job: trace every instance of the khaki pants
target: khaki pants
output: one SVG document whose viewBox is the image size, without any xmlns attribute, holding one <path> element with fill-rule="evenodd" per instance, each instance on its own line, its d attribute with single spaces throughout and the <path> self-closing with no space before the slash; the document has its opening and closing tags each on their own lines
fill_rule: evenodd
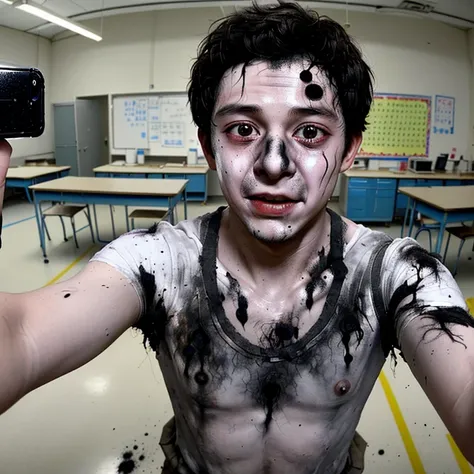
<svg viewBox="0 0 474 474">
<path fill-rule="evenodd" d="M 160 444 L 165 456 L 165 462 L 162 470 L 162 474 L 195 474 L 187 467 L 176 443 L 176 428 L 174 416 L 164 427 L 160 440 Z M 356 432 L 353 440 L 350 445 L 348 462 L 341 474 L 359 474 L 363 472 L 364 468 L 364 457 L 367 444 L 363 438 Z"/>
</svg>

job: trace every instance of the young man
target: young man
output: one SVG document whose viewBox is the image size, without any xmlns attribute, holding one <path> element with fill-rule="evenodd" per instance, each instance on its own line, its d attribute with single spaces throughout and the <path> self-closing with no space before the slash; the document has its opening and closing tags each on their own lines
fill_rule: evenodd
<svg viewBox="0 0 474 474">
<path fill-rule="evenodd" d="M 291 3 L 275 6 L 253 7 L 228 17 L 204 40 L 193 68 L 189 94 L 192 111 L 209 166 L 217 171 L 228 207 L 173 227 L 167 223 L 124 235 L 100 251 L 80 274 L 66 282 L 26 294 L 0 295 L 0 380 L 0 410 L 5 410 L 32 389 L 76 368 L 95 357 L 131 325 L 143 331 L 145 342 L 156 352 L 176 415 L 165 427 L 161 441 L 167 460 L 163 473 L 333 474 L 362 472 L 365 443 L 355 432 L 362 410 L 387 356 L 395 348 L 402 348 L 404 357 L 467 458 L 474 462 L 474 396 L 472 388 L 474 369 L 474 327 L 457 284 L 444 266 L 410 239 L 393 239 L 340 217 L 326 208 L 339 173 L 350 168 L 359 148 L 372 98 L 371 71 L 341 26 Z M 10 152 L 3 143 L 3 167 Z"/>
</svg>

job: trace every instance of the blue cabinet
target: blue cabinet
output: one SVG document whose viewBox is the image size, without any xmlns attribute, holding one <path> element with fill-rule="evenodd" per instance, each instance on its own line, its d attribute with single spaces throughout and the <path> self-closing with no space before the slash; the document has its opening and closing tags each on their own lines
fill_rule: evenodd
<svg viewBox="0 0 474 474">
<path fill-rule="evenodd" d="M 358 221 L 377 221 L 388 222 L 392 221 L 395 204 L 396 192 L 396 179 L 358 178 L 350 178 L 348 183 L 346 216 L 351 219 Z"/>
</svg>

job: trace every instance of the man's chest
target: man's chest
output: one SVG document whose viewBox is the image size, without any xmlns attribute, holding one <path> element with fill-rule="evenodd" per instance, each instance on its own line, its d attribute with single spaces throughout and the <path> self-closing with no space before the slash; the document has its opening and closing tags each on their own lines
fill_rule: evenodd
<svg viewBox="0 0 474 474">
<path fill-rule="evenodd" d="M 215 409 L 222 410 L 244 408 L 261 409 L 267 425 L 276 411 L 293 405 L 330 415 L 336 408 L 358 398 L 362 378 L 374 378 L 366 369 L 373 367 L 374 355 L 380 366 L 381 355 L 377 348 L 378 333 L 367 320 L 359 319 L 357 315 L 339 314 L 338 305 L 327 307 L 328 286 L 312 291 L 312 303 L 309 308 L 306 288 L 300 288 L 284 301 L 268 301 L 256 298 L 240 287 L 223 285 L 217 301 L 211 301 L 208 294 L 201 288 L 197 288 L 191 303 L 180 312 L 172 315 L 166 329 L 165 352 L 160 357 L 166 366 L 164 374 L 175 388 L 184 397 L 189 397 L 203 410 Z M 348 365 L 348 354 L 352 360 Z"/>
</svg>

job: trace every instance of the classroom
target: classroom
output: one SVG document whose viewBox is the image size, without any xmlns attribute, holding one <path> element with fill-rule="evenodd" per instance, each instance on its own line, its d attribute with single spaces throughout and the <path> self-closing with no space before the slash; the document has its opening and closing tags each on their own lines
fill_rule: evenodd
<svg viewBox="0 0 474 474">
<path fill-rule="evenodd" d="M 216 171 L 209 167 L 191 115 L 187 92 L 191 68 L 200 43 L 217 20 L 251 5 L 249 1 L 44 0 L 0 1 L 0 66 L 37 68 L 45 80 L 45 129 L 40 137 L 10 139 L 13 152 L 7 176 L 0 255 L 0 292 L 23 293 L 64 281 L 79 273 L 99 250 L 122 234 L 167 220 L 172 225 L 210 213 L 227 204 Z M 452 274 L 474 317 L 474 0 L 328 0 L 298 3 L 338 22 L 357 42 L 374 74 L 374 101 L 368 117 L 369 124 L 353 165 L 339 176 L 327 206 L 339 215 L 396 239 L 410 236 L 429 252 L 437 255 Z M 107 474 L 160 472 L 165 458 L 159 443 L 163 427 L 173 415 L 172 402 L 153 350 L 143 348 L 143 335 L 135 329 L 127 329 L 112 345 L 86 365 L 31 392 L 0 416 L 0 474 Z M 357 429 L 367 443 L 364 474 L 466 474 L 474 471 L 406 363 L 399 356 L 397 365 L 388 357 L 364 408 Z M 275 3 L 257 0 L 260 5 Z"/>
</svg>

